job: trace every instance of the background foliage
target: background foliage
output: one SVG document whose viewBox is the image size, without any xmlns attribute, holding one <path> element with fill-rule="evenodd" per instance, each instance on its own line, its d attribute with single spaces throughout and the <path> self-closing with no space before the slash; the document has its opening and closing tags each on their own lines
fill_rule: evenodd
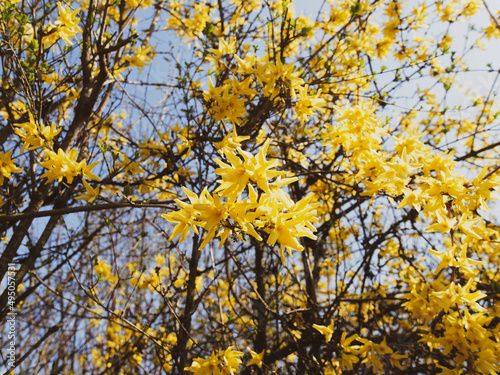
<svg viewBox="0 0 500 375">
<path fill-rule="evenodd" d="M 492 1 L 343 0 L 318 2 L 318 13 L 299 14 L 290 0 L 235 1 L 87 0 L 65 2 L 1 0 L 0 5 L 1 62 L 0 109 L 0 225 L 2 236 L 0 274 L 6 281 L 10 263 L 16 263 L 17 371 L 24 374 L 236 374 L 374 374 L 495 374 L 500 370 L 499 261 L 499 218 L 494 205 L 500 182 L 497 86 L 500 66 L 488 60 L 500 37 L 498 6 Z M 8 289 L 0 295 L 0 312 L 7 331 Z M 2 357 L 4 371 L 9 371 L 7 358 Z M 4 333 L 1 348 L 9 346 Z"/>
</svg>

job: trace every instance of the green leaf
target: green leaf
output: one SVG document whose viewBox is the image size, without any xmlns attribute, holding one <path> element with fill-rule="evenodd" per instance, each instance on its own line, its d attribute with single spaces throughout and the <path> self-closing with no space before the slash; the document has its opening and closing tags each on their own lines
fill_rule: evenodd
<svg viewBox="0 0 500 375">
<path fill-rule="evenodd" d="M 205 24 L 205 26 L 202 32 L 204 35 L 208 37 L 213 33 L 214 29 L 214 24 L 212 22 L 208 21 Z"/>
<path fill-rule="evenodd" d="M 494 280 L 492 282 L 492 288 L 495 293 L 500 294 L 500 283 Z"/>
<path fill-rule="evenodd" d="M 355 3 L 357 4 L 351 6 L 350 9 L 352 15 L 357 15 L 362 9 L 362 4 L 359 2 Z"/>
<path fill-rule="evenodd" d="M 131 195 L 132 193 L 132 189 L 129 183 L 127 183 L 127 186 L 126 184 L 123 190 L 123 194 L 127 197 Z"/>
<path fill-rule="evenodd" d="M 102 153 L 104 153 L 108 150 L 108 146 L 107 143 L 104 142 L 103 144 L 99 145 L 99 147 Z"/>
<path fill-rule="evenodd" d="M 312 27 L 306 26 L 302 28 L 300 34 L 302 36 L 307 36 L 307 35 L 312 29 Z"/>
</svg>

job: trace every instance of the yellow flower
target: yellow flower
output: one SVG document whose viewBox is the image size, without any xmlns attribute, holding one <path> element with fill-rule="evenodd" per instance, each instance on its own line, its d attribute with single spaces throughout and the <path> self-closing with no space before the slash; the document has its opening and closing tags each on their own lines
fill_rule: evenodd
<svg viewBox="0 0 500 375">
<path fill-rule="evenodd" d="M 278 164 L 278 160 L 267 161 L 266 155 L 270 142 L 270 138 L 265 143 L 256 156 L 237 147 L 238 153 L 243 156 L 244 162 L 231 150 L 224 149 L 224 153 L 231 165 L 215 158 L 220 167 L 214 171 L 222 177 L 212 196 L 205 188 L 199 196 L 183 188 L 191 201 L 191 205 L 176 201 L 183 209 L 163 215 L 169 221 L 178 223 L 170 239 L 182 233 L 180 241 L 189 233 L 189 226 L 196 231 L 196 226 L 203 227 L 207 232 L 200 249 L 215 237 L 217 229 L 221 229 L 216 235 L 221 238 L 219 248 L 231 234 L 241 237 L 242 231 L 260 241 L 263 239 L 255 228 L 260 229 L 269 234 L 267 242 L 272 245 L 279 241 L 281 248 L 281 256 L 284 263 L 284 248 L 291 254 L 291 249 L 302 251 L 303 247 L 297 239 L 304 236 L 315 240 L 314 227 L 312 223 L 316 221 L 316 204 L 309 204 L 314 194 L 310 194 L 295 204 L 281 187 L 298 180 L 294 178 L 280 178 L 287 173 L 270 169 Z M 247 189 L 248 199 L 243 198 L 244 189 Z M 261 191 L 257 192 L 253 185 L 257 185 Z M 276 177 L 275 181 L 269 182 Z"/>
<path fill-rule="evenodd" d="M 201 202 L 198 197 L 195 193 L 184 187 L 182 189 L 189 199 L 191 203 L 191 206 L 179 200 L 176 200 L 176 203 L 180 206 L 184 208 L 180 210 L 161 215 L 165 218 L 170 222 L 178 223 L 168 241 L 170 241 L 181 233 L 181 236 L 178 242 L 183 242 L 189 232 L 189 226 L 195 233 L 199 233 L 191 220 L 195 217 L 195 212 L 192 207 L 192 205 L 196 204 Z"/>
<path fill-rule="evenodd" d="M 225 154 L 231 165 L 225 163 L 218 159 L 213 159 L 221 168 L 216 169 L 215 172 L 222 178 L 220 186 L 214 192 L 222 192 L 222 197 L 228 196 L 234 198 L 245 189 L 250 178 L 252 172 L 247 170 L 245 164 L 231 151 L 226 151 Z"/>
<path fill-rule="evenodd" d="M 325 336 L 325 341 L 326 343 L 330 342 L 333 334 L 334 324 L 334 322 L 332 321 L 329 326 L 324 326 L 315 324 L 314 323 L 312 327 L 319 331 L 319 332 Z"/>
<path fill-rule="evenodd" d="M 428 226 L 428 227 L 425 232 L 442 232 L 444 233 L 449 231 L 453 228 L 457 221 L 457 219 L 453 217 L 454 218 L 448 218 L 440 211 L 436 211 L 437 221 L 438 222 Z"/>
<path fill-rule="evenodd" d="M 53 138 L 61 132 L 62 128 L 57 129 L 57 124 L 53 123 L 49 126 L 45 126 L 42 124 L 37 125 L 31 113 L 29 113 L 29 121 L 24 123 L 16 124 L 15 133 L 20 136 L 24 143 L 21 152 L 24 150 L 33 150 L 43 146 L 48 146 L 52 145 Z"/>
<path fill-rule="evenodd" d="M 239 351 L 234 351 L 232 346 L 231 346 L 222 353 L 221 354 L 222 357 L 226 365 L 226 366 L 222 368 L 221 372 L 223 373 L 221 374 L 230 374 L 239 373 L 238 366 L 243 362 L 238 358 L 244 355 L 243 354 L 243 353 Z"/>
<path fill-rule="evenodd" d="M 276 167 L 280 162 L 276 159 L 269 161 L 266 158 L 267 151 L 271 143 L 271 139 L 268 139 L 259 151 L 257 157 L 254 156 L 240 149 L 238 150 L 245 160 L 245 168 L 250 174 L 250 179 L 257 184 L 258 187 L 268 194 L 271 194 L 269 188 L 269 180 L 275 177 L 281 176 L 286 174 L 286 172 L 274 170 L 270 169 Z"/>
<path fill-rule="evenodd" d="M 343 367 L 351 370 L 353 369 L 353 364 L 359 362 L 359 358 L 356 355 L 360 346 L 356 345 L 351 345 L 352 341 L 359 339 L 359 335 L 355 334 L 347 338 L 347 333 L 343 331 L 342 337 L 341 335 L 340 345 L 342 349 L 341 358 L 341 362 Z"/>
<path fill-rule="evenodd" d="M 80 200 L 86 200 L 90 203 L 94 201 L 97 197 L 99 194 L 99 185 L 95 188 L 93 188 L 88 184 L 86 180 L 82 181 L 86 189 L 86 194 L 81 195 L 75 198 L 75 199 Z"/>
<path fill-rule="evenodd" d="M 259 353 L 258 353 L 247 347 L 248 352 L 249 352 L 252 357 L 252 359 L 248 362 L 246 366 L 256 365 L 257 366 L 260 368 L 262 367 L 262 362 L 265 351 L 266 350 L 263 350 Z"/>
<path fill-rule="evenodd" d="M 68 6 L 64 9 L 60 2 L 56 2 L 59 9 L 59 15 L 52 28 L 48 30 L 42 41 L 45 47 L 47 47 L 55 43 L 59 39 L 63 39 L 68 45 L 73 45 L 70 39 L 74 37 L 77 34 L 83 32 L 78 25 L 80 19 L 76 15 L 80 10 L 80 8 L 73 10 L 72 12 Z"/>
<path fill-rule="evenodd" d="M 298 87 L 299 96 L 298 101 L 294 89 L 291 93 L 293 99 L 297 101 L 294 106 L 294 118 L 300 118 L 301 124 L 308 120 L 310 116 L 313 116 L 315 111 L 324 112 L 323 106 L 325 105 L 325 100 L 319 96 L 321 95 L 321 89 L 314 95 L 308 95 L 308 85 Z"/>
<path fill-rule="evenodd" d="M 421 209 L 422 202 L 424 197 L 422 195 L 422 190 L 420 189 L 412 190 L 407 188 L 403 188 L 402 190 L 405 196 L 405 197 L 400 203 L 397 207 L 399 209 L 407 205 L 412 205 L 415 210 L 420 211 Z"/>
<path fill-rule="evenodd" d="M 5 176 L 8 180 L 12 178 L 11 173 L 20 172 L 23 170 L 21 169 L 16 167 L 12 159 L 11 158 L 12 151 L 10 151 L 6 153 L 0 153 L 0 185 L 3 185 Z"/>
<path fill-rule="evenodd" d="M 196 224 L 201 226 L 208 231 L 204 240 L 198 249 L 202 249 L 214 236 L 220 222 L 228 216 L 227 208 L 221 203 L 219 195 L 214 193 L 213 198 L 205 189 L 202 193 L 205 199 L 204 198 L 204 203 L 193 204 L 193 208 L 198 211 L 197 222 Z"/>
<path fill-rule="evenodd" d="M 239 65 L 238 72 L 242 74 L 248 74 L 248 75 L 252 74 L 256 71 L 255 70 L 254 66 L 256 65 L 256 56 L 254 55 L 247 55 L 244 60 L 239 57 L 236 55 L 234 55 Z"/>
<path fill-rule="evenodd" d="M 217 65 L 219 63 L 223 56 L 234 53 L 236 49 L 236 41 L 227 42 L 222 38 L 220 38 L 219 41 L 218 48 L 216 49 L 209 49 L 209 51 L 214 55 L 208 55 L 206 59 L 213 62 Z"/>
<path fill-rule="evenodd" d="M 213 352 L 207 359 L 199 358 L 194 359 L 191 367 L 187 367 L 183 370 L 192 372 L 196 375 L 233 375 L 239 372 L 238 366 L 243 362 L 239 358 L 244 354 L 238 351 L 234 351 L 232 346 L 224 351 L 218 351 L 217 354 Z"/>
<path fill-rule="evenodd" d="M 81 171 L 83 176 L 87 178 L 92 180 L 101 181 L 101 178 L 97 176 L 91 172 L 94 167 L 98 164 L 99 164 L 99 161 L 94 162 L 94 163 L 87 165 L 84 164 Z"/>
<path fill-rule="evenodd" d="M 437 274 L 443 269 L 447 268 L 449 266 L 454 264 L 456 246 L 452 246 L 447 252 L 440 253 L 433 249 L 431 249 L 428 251 L 441 261 L 440 262 L 439 265 L 435 272 Z"/>
<path fill-rule="evenodd" d="M 192 372 L 196 375 L 221 375 L 221 371 L 219 369 L 220 360 L 218 356 L 214 353 L 212 353 L 211 356 L 206 359 L 200 358 L 195 358 L 191 366 L 184 368 L 184 371 L 188 371 Z"/>
<path fill-rule="evenodd" d="M 103 279 L 111 282 L 114 283 L 118 280 L 117 276 L 113 274 L 112 270 L 112 266 L 105 261 L 98 258 L 96 263 L 94 267 L 94 271 L 96 275 L 101 276 Z"/>
<path fill-rule="evenodd" d="M 116 163 L 117 168 L 123 168 L 123 172 L 132 174 L 135 178 L 136 175 L 144 172 L 144 169 L 139 165 L 142 164 L 138 161 L 130 161 L 130 160 L 127 154 L 123 153 L 123 161 L 121 162 Z"/>
<path fill-rule="evenodd" d="M 275 227 L 272 229 L 267 241 L 268 244 L 273 245 L 278 241 L 283 247 L 296 250 L 301 252 L 304 248 L 293 235 L 292 230 L 293 226 L 293 222 L 291 220 L 285 221 L 280 218 L 279 217 L 276 221 Z"/>
<path fill-rule="evenodd" d="M 233 125 L 233 130 L 231 134 L 228 133 L 223 139 L 221 142 L 214 143 L 214 145 L 220 153 L 231 152 L 234 148 L 239 147 L 241 146 L 241 142 L 242 142 L 250 138 L 249 136 L 238 136 L 235 125 L 234 127 Z"/>
<path fill-rule="evenodd" d="M 73 181 L 74 177 L 78 176 L 85 163 L 85 161 L 76 162 L 78 151 L 75 149 L 71 149 L 67 154 L 60 148 L 57 153 L 50 150 L 45 150 L 45 152 L 47 159 L 39 165 L 49 170 L 40 177 L 42 178 L 47 177 L 48 181 L 57 180 L 61 182 L 64 177 L 70 185 Z"/>
<path fill-rule="evenodd" d="M 139 72 L 142 72 L 141 68 L 145 66 L 151 62 L 154 54 L 154 50 L 152 46 L 143 47 L 142 46 L 132 49 L 129 54 L 122 58 L 122 62 L 128 64 L 131 68 L 136 67 L 138 68 Z"/>
<path fill-rule="evenodd" d="M 87 166 L 85 159 L 77 162 L 78 151 L 75 149 L 71 149 L 67 154 L 60 148 L 57 153 L 53 151 L 45 149 L 45 161 L 41 162 L 40 165 L 49 170 L 40 177 L 42 178 L 47 177 L 48 181 L 57 180 L 61 182 L 64 177 L 70 185 L 73 182 L 73 178 L 81 174 L 88 178 L 100 181 L 99 177 L 91 173 L 92 168 L 100 162 L 96 162 Z"/>
</svg>

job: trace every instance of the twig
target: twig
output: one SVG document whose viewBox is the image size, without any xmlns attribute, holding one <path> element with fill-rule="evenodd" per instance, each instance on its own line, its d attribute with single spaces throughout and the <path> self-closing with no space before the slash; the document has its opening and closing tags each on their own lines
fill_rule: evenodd
<svg viewBox="0 0 500 375">
<path fill-rule="evenodd" d="M 497 29 L 500 29 L 500 25 L 499 23 L 487 5 L 485 0 L 483 0 L 483 5 L 484 3 L 485 8 L 489 14 L 491 18 L 496 25 Z"/>
<path fill-rule="evenodd" d="M 105 204 L 85 205 L 87 206 L 71 207 L 42 211 L 4 215 L 0 216 L 0 223 L 3 223 L 22 220 L 28 218 L 35 218 L 59 215 L 63 215 L 71 213 L 96 211 L 105 210 L 124 208 L 130 207 L 135 208 L 157 208 L 176 209 L 170 206 L 165 206 L 165 204 L 169 204 L 174 202 L 173 198 L 168 200 L 156 201 L 148 203 L 140 203 L 136 204 L 131 201 L 125 202 L 117 202 Z"/>
</svg>

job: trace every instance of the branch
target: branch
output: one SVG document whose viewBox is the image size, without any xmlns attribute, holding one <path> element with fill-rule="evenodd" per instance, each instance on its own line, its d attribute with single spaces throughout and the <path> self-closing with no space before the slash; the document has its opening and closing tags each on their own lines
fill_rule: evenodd
<svg viewBox="0 0 500 375">
<path fill-rule="evenodd" d="M 499 23 L 487 5 L 485 0 L 483 0 L 483 3 L 492 20 L 496 25 L 497 29 L 500 29 L 500 25 Z"/>
<path fill-rule="evenodd" d="M 71 207 L 42 211 L 4 215 L 0 216 L 0 223 L 16 221 L 22 220 L 28 218 L 32 219 L 33 218 L 44 217 L 58 215 L 63 215 L 71 213 L 84 212 L 124 208 L 132 207 L 135 208 L 160 208 L 175 209 L 172 207 L 164 205 L 175 202 L 172 198 L 167 200 L 157 201 L 146 203 L 136 204 L 130 201 L 128 202 L 116 202 L 105 204 L 99 204 L 75 207 Z"/>
<path fill-rule="evenodd" d="M 477 156 L 481 153 L 488 150 L 492 149 L 498 146 L 500 146 L 500 141 L 495 143 L 494 143 L 480 149 L 474 151 L 470 151 L 470 152 L 462 156 L 455 159 L 457 161 L 462 161 L 468 159 L 469 157 L 473 157 Z"/>
</svg>

